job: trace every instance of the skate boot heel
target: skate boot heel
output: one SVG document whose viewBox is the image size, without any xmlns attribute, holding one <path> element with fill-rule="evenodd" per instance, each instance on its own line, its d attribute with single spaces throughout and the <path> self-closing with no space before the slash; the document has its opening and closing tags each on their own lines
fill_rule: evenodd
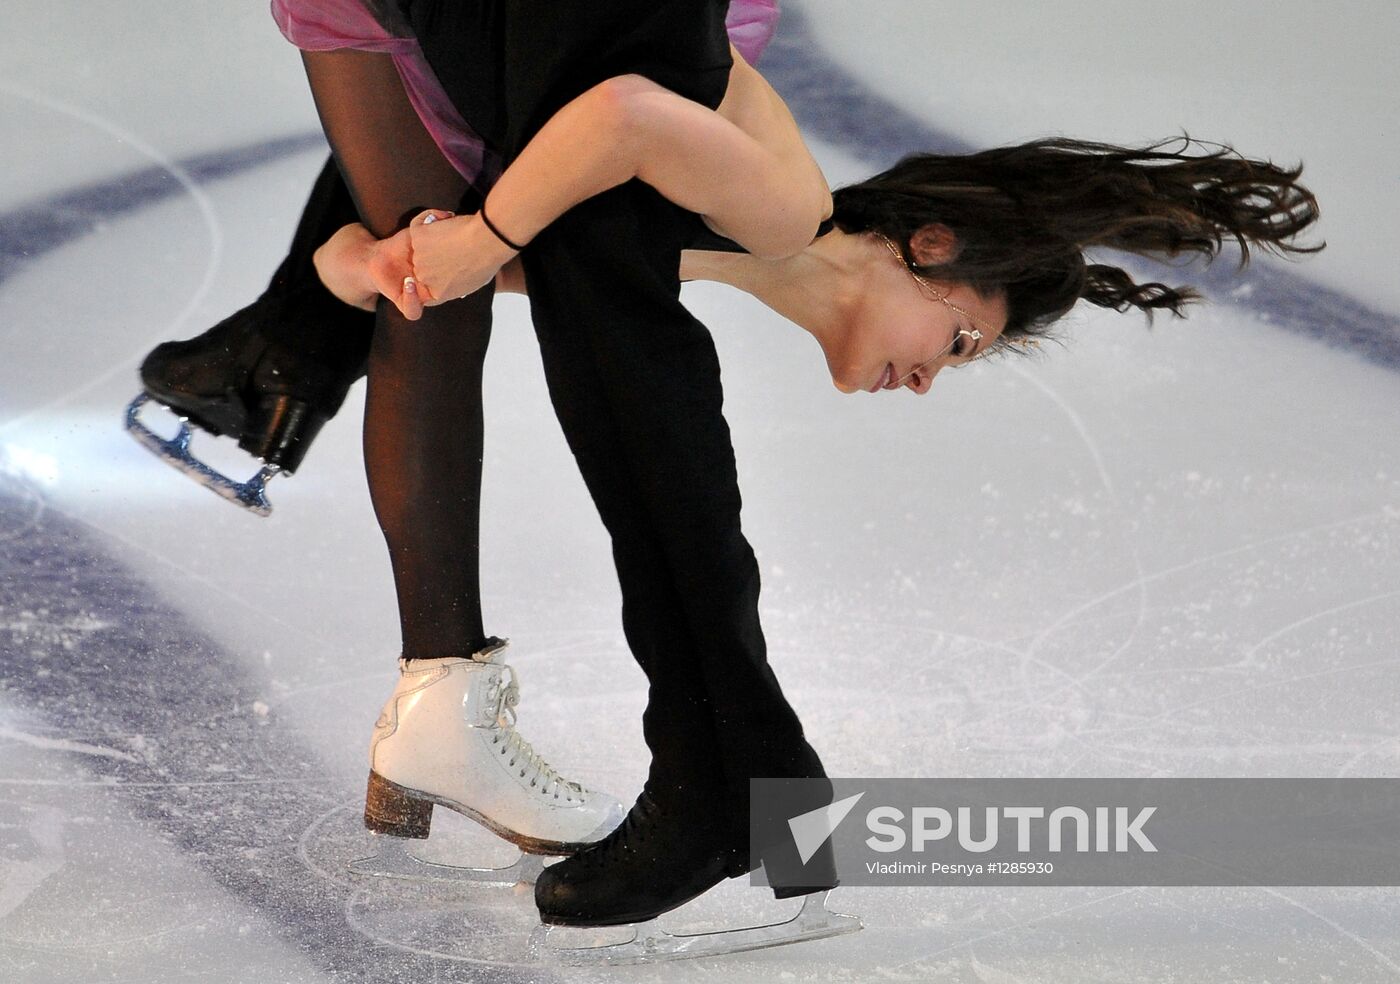
<svg viewBox="0 0 1400 984">
<path fill-rule="evenodd" d="M 774 899 L 780 900 L 828 892 L 839 885 L 833 848 L 829 840 L 820 846 L 805 863 L 796 854 L 791 843 L 771 848 L 763 854 L 762 860 Z"/>
<path fill-rule="evenodd" d="M 364 817 L 365 827 L 374 833 L 409 839 L 426 839 L 429 835 L 433 805 L 430 801 L 418 797 L 406 789 L 371 771 L 369 775 Z"/>
<path fill-rule="evenodd" d="M 313 441 L 329 418 L 306 402 L 287 395 L 264 396 L 253 413 L 248 430 L 239 441 L 240 447 L 271 465 L 279 466 L 282 470 L 291 473 L 299 467 Z"/>
<path fill-rule="evenodd" d="M 790 886 L 774 887 L 772 891 L 775 899 L 779 900 L 814 894 L 814 893 L 830 891 L 839 885 L 839 881 L 833 879 L 831 883 L 812 886 Z"/>
</svg>

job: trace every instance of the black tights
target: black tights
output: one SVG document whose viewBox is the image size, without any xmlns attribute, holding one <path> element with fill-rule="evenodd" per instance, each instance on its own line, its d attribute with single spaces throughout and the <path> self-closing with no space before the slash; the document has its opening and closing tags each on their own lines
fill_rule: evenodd
<svg viewBox="0 0 1400 984">
<path fill-rule="evenodd" d="M 483 435 L 482 370 L 490 336 L 493 289 L 488 287 L 467 298 L 426 309 L 420 321 L 409 322 L 386 300 L 379 304 L 369 361 L 364 438 L 367 478 L 375 511 L 389 550 L 396 587 L 405 659 L 470 655 L 485 642 L 480 598 L 479 529 Z M 426 207 L 460 212 L 468 184 L 444 158 L 413 110 L 389 56 L 346 49 L 302 54 L 322 124 L 364 224 L 378 238 L 388 237 Z"/>
</svg>

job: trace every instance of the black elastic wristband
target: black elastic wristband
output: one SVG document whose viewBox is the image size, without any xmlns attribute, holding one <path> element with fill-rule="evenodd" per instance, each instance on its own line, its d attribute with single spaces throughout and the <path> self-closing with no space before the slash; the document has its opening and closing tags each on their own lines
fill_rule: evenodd
<svg viewBox="0 0 1400 984">
<path fill-rule="evenodd" d="M 486 212 L 484 202 L 479 211 L 480 217 L 489 230 L 504 244 L 517 252 L 523 251 L 523 247 L 513 242 L 500 231 L 490 219 Z"/>
</svg>

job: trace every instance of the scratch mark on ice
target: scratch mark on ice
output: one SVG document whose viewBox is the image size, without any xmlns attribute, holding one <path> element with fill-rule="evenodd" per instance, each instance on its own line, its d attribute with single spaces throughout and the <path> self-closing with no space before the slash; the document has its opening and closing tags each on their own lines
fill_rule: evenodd
<svg viewBox="0 0 1400 984">
<path fill-rule="evenodd" d="M 138 756 L 111 748 L 60 738 L 45 738 L 0 725 L 0 739 L 6 739 L 39 749 L 65 752 L 119 760 L 136 764 L 143 764 L 144 760 Z"/>
</svg>

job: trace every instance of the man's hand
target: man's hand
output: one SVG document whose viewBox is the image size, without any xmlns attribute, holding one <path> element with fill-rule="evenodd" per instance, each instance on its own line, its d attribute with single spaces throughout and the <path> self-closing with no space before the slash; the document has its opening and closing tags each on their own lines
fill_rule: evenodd
<svg viewBox="0 0 1400 984">
<path fill-rule="evenodd" d="M 355 223 L 343 227 L 315 252 L 313 261 L 319 277 L 330 292 L 345 303 L 363 310 L 374 311 L 380 294 L 368 276 L 368 261 L 377 241 L 363 225 Z"/>
</svg>

